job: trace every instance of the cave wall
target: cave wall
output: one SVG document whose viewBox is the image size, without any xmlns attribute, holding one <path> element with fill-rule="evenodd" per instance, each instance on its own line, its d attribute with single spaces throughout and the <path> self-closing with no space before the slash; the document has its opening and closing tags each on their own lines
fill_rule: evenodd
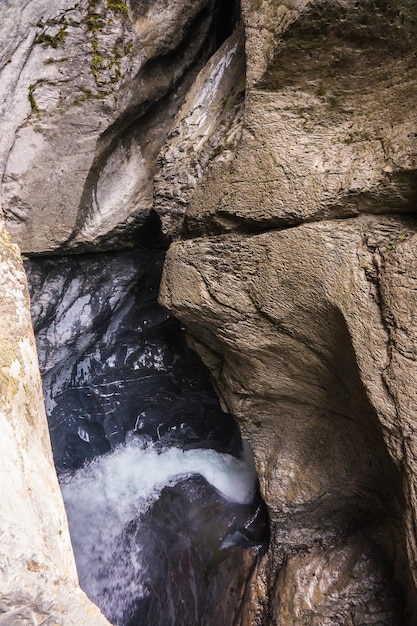
<svg viewBox="0 0 417 626">
<path fill-rule="evenodd" d="M 201 92 L 193 95 L 190 89 L 200 70 L 230 32 L 233 17 L 227 7 L 232 4 L 209 0 L 167 2 L 163 0 L 120 2 L 105 0 L 62 0 L 53 4 L 39 0 L 14 1 L 1 6 L 2 28 L 5 35 L 2 39 L 0 78 L 4 93 L 0 155 L 3 207 L 9 231 L 23 250 L 34 253 L 67 249 L 115 248 L 133 245 L 153 206 L 153 181 L 157 168 L 157 157 L 187 93 L 192 101 L 201 97 Z M 219 146 L 214 132 L 220 120 L 224 131 L 231 124 L 228 102 L 213 101 L 207 122 L 212 139 L 204 150 L 205 160 Z M 215 66 L 203 99 L 208 99 L 237 53 L 237 45 L 230 50 L 228 60 L 219 67 Z M 201 102 L 194 102 L 194 108 L 201 108 Z M 239 91 L 239 81 L 233 88 Z"/>
<path fill-rule="evenodd" d="M 417 553 L 415 528 L 417 523 L 415 422 L 416 316 L 415 278 L 417 159 L 414 95 L 416 87 L 416 16 L 412 0 L 284 0 L 241 0 L 241 24 L 236 3 L 139 1 L 126 4 L 95 0 L 48 2 L 3 3 L 1 10 L 4 33 L 0 77 L 5 93 L 0 151 L 3 208 L 7 230 L 27 254 L 66 253 L 124 248 L 146 241 L 148 220 L 157 211 L 165 240 L 174 239 L 165 263 L 160 299 L 187 327 L 189 341 L 211 371 L 224 409 L 233 412 L 253 447 L 263 494 L 270 510 L 272 543 L 249 582 L 240 624 L 412 624 L 414 619 Z"/>
</svg>

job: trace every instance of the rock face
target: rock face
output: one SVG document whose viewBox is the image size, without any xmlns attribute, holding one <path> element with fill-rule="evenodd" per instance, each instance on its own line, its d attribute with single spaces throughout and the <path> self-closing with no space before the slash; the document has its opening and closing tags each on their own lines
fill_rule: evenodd
<svg viewBox="0 0 417 626">
<path fill-rule="evenodd" d="M 0 232 L 0 270 L 2 289 L 0 324 L 1 392 L 1 495 L 2 505 L 0 514 L 1 552 L 0 580 L 1 584 L 1 623 L 8 624 L 44 623 L 79 626 L 81 624 L 104 625 L 109 623 L 79 589 L 64 508 L 54 467 L 43 401 L 36 353 L 29 312 L 29 303 L 25 275 L 17 246 L 11 243 L 5 231 Z"/>
<path fill-rule="evenodd" d="M 192 199 L 209 164 L 223 167 L 230 162 L 235 153 L 241 135 L 245 82 L 244 66 L 243 33 L 240 27 L 219 49 L 201 71 L 188 94 L 185 102 L 176 116 L 166 143 L 160 153 L 158 173 L 155 178 L 155 186 L 154 207 L 161 219 L 163 231 L 171 237 L 179 237 L 183 229 L 186 210 Z"/>
<path fill-rule="evenodd" d="M 417 546 L 416 439 L 416 270 L 417 129 L 414 100 L 417 78 L 416 12 L 414 0 L 282 0 L 241 0 L 241 26 L 237 27 L 237 4 L 202 0 L 196 2 L 132 1 L 128 4 L 99 0 L 47 2 L 11 0 L 1 6 L 1 23 L 11 36 L 2 38 L 3 130 L 0 147 L 3 199 L 8 229 L 27 253 L 77 252 L 143 245 L 158 212 L 166 242 L 175 239 L 165 263 L 160 299 L 187 327 L 189 341 L 210 369 L 224 408 L 235 414 L 252 445 L 271 522 L 271 548 L 253 571 L 236 623 L 243 625 L 316 626 L 374 624 L 390 626 L 416 623 Z"/>
<path fill-rule="evenodd" d="M 417 145 L 414 108 L 409 106 L 410 96 L 416 85 L 416 44 L 414 34 L 416 16 L 413 1 L 365 3 L 329 1 L 309 3 L 302 1 L 278 3 L 271 2 L 242 2 L 242 9 L 246 25 L 247 83 L 244 130 L 237 156 L 228 167 L 214 166 L 193 198 L 186 216 L 187 232 L 195 235 L 230 230 L 256 230 L 293 225 L 307 221 L 358 215 L 362 213 L 408 212 L 414 209 L 416 194 L 415 174 Z"/>
<path fill-rule="evenodd" d="M 161 295 L 162 302 L 186 322 L 193 343 L 215 376 L 220 396 L 238 419 L 244 434 L 253 445 L 263 494 L 272 516 L 274 545 L 264 566 L 270 605 L 253 618 L 256 623 L 267 623 L 272 618 L 281 624 L 318 624 L 347 623 L 354 603 L 354 619 L 359 623 L 403 624 L 405 618 L 392 586 L 392 578 L 406 588 L 411 582 L 403 571 L 396 571 L 395 558 L 405 559 L 405 536 L 400 513 L 403 506 L 400 475 L 392 460 L 412 463 L 409 453 L 404 459 L 401 449 L 406 424 L 398 420 L 396 404 L 387 389 L 386 374 L 392 371 L 391 341 L 381 315 L 379 284 L 386 280 L 377 263 L 400 232 L 408 244 L 417 223 L 399 219 L 365 217 L 341 221 L 328 221 L 257 235 L 232 235 L 173 244 L 168 255 Z M 405 479 L 406 515 L 412 515 L 412 499 L 408 494 L 411 484 Z M 409 547 L 414 550 L 413 535 L 409 533 Z M 410 289 L 402 294 L 402 301 L 411 293 Z"/>
<path fill-rule="evenodd" d="M 28 252 L 52 251 L 64 247 L 126 245 L 146 219 L 152 207 L 152 181 L 156 167 L 156 158 L 174 118 L 193 79 L 218 44 L 219 30 L 217 20 L 222 18 L 222 30 L 226 32 L 230 19 L 227 10 L 220 10 L 216 0 L 199 0 L 195 2 L 133 1 L 129 4 L 107 0 L 61 0 L 53 4 L 36 0 L 16 2 L 1 3 L 1 19 L 4 32 L 0 80 L 5 98 L 2 107 L 3 130 L 0 151 L 0 167 L 3 183 L 3 206 L 8 228 L 22 249 Z"/>
<path fill-rule="evenodd" d="M 255 624 L 411 624 L 415 622 L 416 549 L 415 452 L 415 395 L 413 377 L 417 352 L 413 330 L 417 309 L 414 285 L 416 222 L 411 219 L 416 199 L 416 146 L 415 113 L 408 93 L 416 84 L 415 12 L 410 2 L 369 3 L 341 2 L 243 2 L 242 7 L 246 37 L 247 79 L 242 137 L 235 156 L 226 164 L 210 163 L 184 212 L 182 236 L 190 240 L 175 243 L 167 254 L 160 301 L 186 323 L 191 343 L 211 370 L 224 403 L 236 416 L 254 451 L 263 493 L 271 514 L 272 547 L 252 580 L 252 602 L 241 622 Z"/>
</svg>

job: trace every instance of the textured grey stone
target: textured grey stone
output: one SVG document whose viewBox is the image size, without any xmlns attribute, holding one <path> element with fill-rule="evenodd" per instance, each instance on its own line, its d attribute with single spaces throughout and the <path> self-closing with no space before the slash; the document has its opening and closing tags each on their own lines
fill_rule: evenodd
<svg viewBox="0 0 417 626">
<path fill-rule="evenodd" d="M 33 0 L 22 6 L 18 1 L 4 2 L 0 8 L 5 47 L 0 77 L 4 99 L 2 107 L 2 142 L 0 148 L 3 206 L 9 230 L 22 249 L 29 252 L 51 251 L 63 246 L 67 247 L 128 244 L 131 233 L 145 221 L 152 206 L 152 182 L 158 153 L 190 82 L 214 49 L 213 20 L 215 0 L 205 0 L 189 3 L 178 1 L 173 3 L 153 2 L 145 7 L 133 3 L 128 12 L 112 9 L 105 0 L 61 1 L 52 5 Z"/>
<path fill-rule="evenodd" d="M 402 353 L 397 334 L 407 327 L 415 305 L 413 278 L 405 278 L 411 260 L 398 264 L 407 245 L 411 251 L 416 222 L 398 218 L 369 217 L 321 222 L 258 235 L 229 235 L 173 243 L 168 254 L 160 294 L 161 302 L 186 323 L 191 343 L 211 369 L 224 404 L 238 417 L 243 433 L 253 445 L 262 490 L 273 523 L 272 548 L 254 585 L 253 606 L 259 605 L 258 623 L 266 623 L 265 601 L 282 624 L 330 624 L 337 614 L 341 623 L 349 623 L 349 606 L 355 601 L 359 623 L 401 624 L 403 618 L 398 599 L 391 596 L 390 567 L 395 571 L 395 559 L 403 560 L 395 575 L 412 598 L 415 539 L 411 529 L 415 519 L 414 489 L 415 459 L 412 444 L 406 446 L 415 409 L 409 368 L 398 368 Z M 326 599 L 321 583 L 309 601 L 305 570 L 319 570 L 327 560 L 332 571 L 322 575 L 332 581 L 332 596 Z M 383 308 L 388 325 L 381 316 L 380 281 L 387 299 L 395 305 L 391 314 L 388 302 Z M 338 558 L 357 563 L 358 570 L 334 569 Z M 407 333 L 403 340 L 409 351 L 406 356 L 414 363 L 415 351 Z M 284 566 L 290 554 L 306 549 L 306 555 Z M 266 579 L 265 600 L 260 602 L 258 583 Z M 292 596 L 292 576 L 297 580 L 299 599 Z M 386 554 L 388 568 L 381 567 L 381 555 Z M 381 259 L 386 257 L 387 270 L 380 271 Z M 320 551 L 309 551 L 319 543 Z M 274 577 L 283 568 L 278 581 Z"/>
<path fill-rule="evenodd" d="M 212 164 L 192 199 L 186 215 L 187 233 L 196 235 L 234 230 L 261 230 L 309 221 L 368 213 L 413 212 L 417 196 L 415 179 L 417 144 L 414 107 L 410 105 L 417 81 L 415 28 L 416 16 L 413 0 L 393 0 L 376 9 L 369 2 L 339 1 L 307 3 L 302 0 L 279 3 L 270 0 L 260 3 L 247 1 L 241 4 L 245 21 L 247 64 L 247 85 L 242 139 L 235 158 L 228 166 Z"/>
<path fill-rule="evenodd" d="M 243 30 L 239 28 L 217 51 L 200 72 L 187 95 L 185 102 L 176 116 L 169 135 L 159 155 L 159 169 L 155 178 L 154 191 L 154 208 L 161 217 L 163 231 L 172 237 L 180 237 L 185 214 L 194 192 L 198 186 L 208 166 L 214 163 L 225 165 L 234 157 L 241 135 L 245 81 Z"/>
<path fill-rule="evenodd" d="M 250 585 L 252 603 L 241 623 L 320 624 L 341 623 L 414 624 L 416 600 L 415 398 L 415 338 L 413 332 L 417 307 L 414 288 L 415 222 L 399 216 L 416 212 L 416 116 L 413 97 L 417 77 L 414 3 L 410 0 L 383 3 L 276 1 L 242 1 L 246 40 L 246 89 L 242 136 L 234 158 L 225 164 L 209 163 L 185 210 L 183 233 L 193 239 L 172 245 L 166 264 L 160 300 L 187 324 L 190 340 L 211 370 L 224 403 L 238 418 L 242 429 L 253 445 L 262 488 L 273 521 L 271 549 Z M 390 594 L 390 566 L 408 596 L 407 615 Z M 342 563 L 345 558 L 352 564 L 352 576 Z M 317 569 L 317 585 L 307 581 Z M 359 608 L 354 616 L 348 608 L 354 604 Z M 381 569 L 381 558 L 392 565 Z"/>
</svg>

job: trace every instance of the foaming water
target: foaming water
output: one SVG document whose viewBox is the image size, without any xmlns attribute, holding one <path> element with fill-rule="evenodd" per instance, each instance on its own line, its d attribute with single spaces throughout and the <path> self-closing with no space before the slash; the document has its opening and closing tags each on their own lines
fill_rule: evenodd
<svg viewBox="0 0 417 626">
<path fill-rule="evenodd" d="M 244 504 L 251 503 L 256 487 L 256 472 L 249 446 L 245 442 L 241 459 L 209 449 L 182 450 L 178 448 L 170 448 L 160 451 L 151 446 L 143 447 L 138 439 L 133 437 L 130 441 L 113 452 L 96 458 L 92 462 L 78 470 L 61 478 L 62 487 L 81 587 L 116 624 L 123 624 L 125 608 L 138 598 L 146 598 L 146 567 L 150 565 L 142 562 L 143 547 L 134 540 L 130 530 L 158 498 L 164 486 L 173 486 L 182 479 L 197 474 L 202 476 L 230 502 Z"/>
</svg>

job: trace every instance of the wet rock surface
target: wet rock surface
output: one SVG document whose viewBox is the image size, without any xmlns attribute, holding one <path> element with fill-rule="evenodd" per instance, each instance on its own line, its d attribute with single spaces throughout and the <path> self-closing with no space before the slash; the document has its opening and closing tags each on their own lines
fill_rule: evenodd
<svg viewBox="0 0 417 626">
<path fill-rule="evenodd" d="M 166 488 L 152 509 L 146 527 L 140 526 L 141 538 L 145 532 L 147 546 L 158 546 L 159 561 L 167 563 L 158 573 L 164 577 L 164 582 L 151 580 L 158 575 L 156 571 L 150 571 L 149 587 L 157 586 L 156 591 L 141 608 L 141 623 L 227 624 L 235 622 L 242 610 L 246 587 L 246 581 L 254 562 L 254 555 L 267 548 L 269 535 L 269 522 L 264 503 L 259 501 L 250 506 L 234 506 L 222 499 L 197 477 L 171 488 Z M 219 542 L 219 531 L 229 538 L 236 533 L 248 533 L 246 526 L 253 520 L 254 531 L 244 547 L 253 549 L 242 551 L 242 544 L 230 542 L 227 548 Z M 156 551 L 153 547 L 146 562 L 151 563 Z M 178 540 L 180 529 L 185 529 L 185 539 Z M 134 626 L 135 620 L 128 620 L 127 624 Z"/>
<path fill-rule="evenodd" d="M 208 372 L 196 355 L 186 344 L 184 331 L 179 322 L 157 303 L 158 288 L 165 252 L 142 249 L 130 252 L 74 257 L 32 260 L 25 263 L 31 293 L 32 311 L 55 461 L 58 469 L 74 468 L 82 464 L 84 460 L 108 451 L 124 441 L 127 433 L 133 431 L 139 436 L 162 445 L 181 445 L 187 447 L 209 447 L 236 454 L 240 449 L 240 437 L 232 417 L 222 411 L 212 388 Z"/>
<path fill-rule="evenodd" d="M 1 545 L 0 581 L 0 623 L 8 626 L 24 624 L 63 624 L 75 626 L 86 623 L 96 626 L 108 625 L 107 620 L 79 588 L 64 507 L 53 463 L 29 310 L 29 300 L 25 275 L 19 251 L 4 230 L 0 230 L 0 279 L 3 291 L 0 300 L 0 424 L 1 432 L 0 477 L 0 496 L 3 504 L 0 511 Z"/>
<path fill-rule="evenodd" d="M 160 464 L 164 463 L 164 453 L 174 445 L 188 451 L 200 448 L 241 455 L 241 437 L 232 415 L 223 412 L 212 388 L 207 369 L 186 344 L 182 325 L 156 302 L 165 251 L 140 249 L 132 251 L 63 258 L 40 258 L 25 262 L 31 292 L 32 310 L 55 462 L 61 477 L 81 586 L 112 623 L 118 625 L 231 623 L 241 609 L 247 579 L 260 552 L 266 551 L 269 538 L 269 517 L 258 491 L 251 504 L 239 505 L 231 503 L 202 478 L 194 476 L 166 488 L 148 511 L 135 512 L 135 499 L 141 499 L 140 482 L 150 480 L 151 468 L 146 465 L 146 450 L 160 450 Z M 94 473 L 89 474 L 89 462 L 113 450 L 123 455 L 124 443 L 137 440 L 143 448 L 145 470 L 140 463 L 134 473 L 131 457 L 122 462 L 120 482 L 116 476 L 108 484 L 94 483 Z M 132 490 L 118 521 L 112 513 L 112 492 L 120 490 L 119 500 L 124 500 L 126 491 Z M 74 493 L 66 488 L 81 467 L 86 476 L 87 496 L 83 498 L 83 481 Z M 101 507 L 101 498 L 108 498 L 108 510 Z M 126 485 L 123 475 L 133 472 Z M 95 537 L 96 524 L 103 535 Z M 138 496 L 133 490 L 138 482 Z"/>
<path fill-rule="evenodd" d="M 143 626 L 150 624 L 161 625 L 226 624 L 235 622 L 242 610 L 248 577 L 261 548 L 265 550 L 268 544 L 269 526 L 265 505 L 261 503 L 262 511 L 257 518 L 257 528 L 245 550 L 239 544 L 232 544 L 226 549 L 221 547 L 219 539 L 222 534 L 228 535 L 232 526 L 244 530 L 246 525 L 256 514 L 257 505 L 238 505 L 228 502 L 200 477 L 195 475 L 171 487 L 165 487 L 157 501 L 148 512 L 132 521 L 115 547 L 118 575 L 113 575 L 111 567 L 101 573 L 107 583 L 99 587 L 81 578 L 81 584 L 87 588 L 93 598 L 114 625 Z"/>
</svg>

